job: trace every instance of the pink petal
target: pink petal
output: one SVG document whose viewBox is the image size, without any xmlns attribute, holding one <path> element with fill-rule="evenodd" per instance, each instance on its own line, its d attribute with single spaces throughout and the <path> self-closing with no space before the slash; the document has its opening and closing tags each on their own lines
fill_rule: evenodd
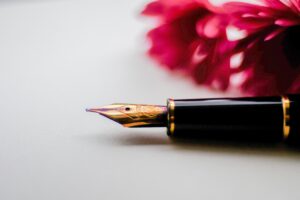
<svg viewBox="0 0 300 200">
<path fill-rule="evenodd" d="M 287 27 L 299 24 L 299 21 L 297 21 L 289 19 L 277 19 L 275 22 L 275 24 L 280 26 Z"/>
<path fill-rule="evenodd" d="M 230 61 L 230 68 L 232 69 L 236 69 L 240 67 L 243 61 L 244 57 L 244 53 L 242 52 L 238 53 L 237 53 L 231 56 Z"/>
<path fill-rule="evenodd" d="M 196 28 L 197 32 L 200 36 L 204 36 L 208 38 L 214 38 L 218 37 L 221 33 L 220 32 L 220 28 L 221 20 L 219 16 L 210 15 L 205 18 L 198 21 L 196 25 Z"/>
<path fill-rule="evenodd" d="M 163 13 L 164 8 L 161 2 L 159 1 L 155 1 L 153 2 L 152 2 L 148 4 L 147 5 L 142 12 L 143 15 L 159 15 Z"/>
<path fill-rule="evenodd" d="M 272 39 L 284 31 L 284 29 L 280 29 L 276 30 L 272 32 L 268 35 L 265 37 L 264 41 L 268 41 Z"/>
<path fill-rule="evenodd" d="M 226 28 L 226 32 L 227 38 L 229 41 L 235 41 L 240 40 L 246 37 L 247 35 L 246 31 L 244 30 L 242 30 L 234 26 L 229 26 Z"/>
</svg>

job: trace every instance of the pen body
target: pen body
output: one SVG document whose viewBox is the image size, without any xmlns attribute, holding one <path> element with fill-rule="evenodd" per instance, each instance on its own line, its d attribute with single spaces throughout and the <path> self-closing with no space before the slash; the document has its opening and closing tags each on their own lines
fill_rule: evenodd
<svg viewBox="0 0 300 200">
<path fill-rule="evenodd" d="M 299 131 L 300 107 L 299 105 L 300 95 L 289 95 L 282 97 L 267 97 L 245 98 L 199 99 L 194 99 L 168 100 L 168 135 L 182 137 L 198 137 L 208 139 L 262 141 L 278 142 L 283 141 L 292 142 L 299 141 Z"/>
</svg>

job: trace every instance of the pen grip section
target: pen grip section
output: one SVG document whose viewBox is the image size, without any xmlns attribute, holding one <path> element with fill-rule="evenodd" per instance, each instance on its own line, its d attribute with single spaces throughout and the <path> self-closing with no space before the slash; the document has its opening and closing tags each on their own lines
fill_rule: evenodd
<svg viewBox="0 0 300 200">
<path fill-rule="evenodd" d="M 211 99 L 168 100 L 169 117 L 168 132 L 169 136 L 182 137 L 197 137 L 205 139 L 222 140 L 234 140 L 257 141 L 265 141 L 278 142 L 285 139 L 283 134 L 284 126 L 284 118 L 282 97 L 261 97 L 257 98 L 233 98 Z M 295 113 L 289 113 L 293 115 Z"/>
</svg>

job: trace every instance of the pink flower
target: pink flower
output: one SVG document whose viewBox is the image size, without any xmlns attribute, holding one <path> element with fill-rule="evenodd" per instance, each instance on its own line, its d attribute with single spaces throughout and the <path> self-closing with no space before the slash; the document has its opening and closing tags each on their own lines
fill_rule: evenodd
<svg viewBox="0 0 300 200">
<path fill-rule="evenodd" d="M 242 89 L 246 92 L 259 95 L 269 95 L 287 93 L 293 93 L 300 92 L 300 55 L 300 0 L 259 0 L 260 5 L 247 3 L 228 3 L 223 6 L 224 10 L 227 10 L 230 17 L 230 24 L 245 32 L 245 37 L 237 41 L 234 53 L 242 53 L 244 58 L 237 72 L 244 73 L 247 78 L 241 85 Z"/>
<path fill-rule="evenodd" d="M 205 1 L 189 0 L 159 0 L 148 4 L 142 14 L 158 17 L 159 22 L 159 26 L 152 30 L 148 33 L 151 43 L 151 47 L 149 50 L 149 54 L 164 66 L 172 70 L 178 70 L 183 72 L 189 76 L 193 77 L 196 82 L 202 84 L 213 85 L 219 89 L 227 89 L 229 81 L 229 68 L 226 66 L 229 61 L 226 57 L 228 50 L 232 46 L 230 42 L 226 40 L 226 34 L 225 30 L 227 22 L 227 15 L 213 13 L 212 10 L 216 9 Z"/>
<path fill-rule="evenodd" d="M 151 43 L 149 54 L 157 60 L 164 66 L 172 70 L 179 70 L 194 78 L 197 83 L 209 85 L 218 89 L 239 88 L 246 94 L 257 95 L 272 95 L 282 93 L 291 93 L 300 92 L 300 0 L 260 0 L 258 4 L 230 2 L 216 8 L 204 0 L 158 0 L 149 4 L 142 13 L 146 15 L 154 16 L 159 19 L 159 25 L 148 33 Z"/>
</svg>

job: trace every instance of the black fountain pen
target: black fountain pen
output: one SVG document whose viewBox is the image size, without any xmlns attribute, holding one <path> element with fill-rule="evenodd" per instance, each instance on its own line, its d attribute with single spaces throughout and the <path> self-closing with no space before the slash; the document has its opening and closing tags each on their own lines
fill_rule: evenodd
<svg viewBox="0 0 300 200">
<path fill-rule="evenodd" d="M 221 98 L 176 100 L 168 99 L 166 106 L 135 104 L 114 104 L 92 109 L 86 111 L 98 113 L 126 127 L 167 127 L 167 132 L 170 137 L 187 137 L 200 138 L 214 140 L 235 140 L 272 142 L 274 143 L 282 142 L 295 144 L 300 143 L 300 95 L 285 95 L 287 96 L 267 97 L 237 98 Z"/>
</svg>

